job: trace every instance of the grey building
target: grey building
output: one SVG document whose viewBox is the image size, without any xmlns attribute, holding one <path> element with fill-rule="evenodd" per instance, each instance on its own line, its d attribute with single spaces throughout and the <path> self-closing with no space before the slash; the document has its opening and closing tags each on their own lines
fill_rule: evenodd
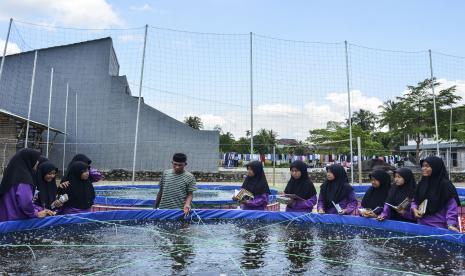
<svg viewBox="0 0 465 276">
<path fill-rule="evenodd" d="M 463 171 L 465 168 L 465 144 L 452 142 L 453 143 L 445 142 L 440 142 L 439 145 L 439 149 L 440 155 L 445 162 L 446 166 L 452 170 L 459 171 Z M 437 145 L 432 143 L 426 144 L 420 144 L 420 159 L 426 158 L 428 156 L 432 155 L 436 155 L 437 151 Z M 416 145 L 409 144 L 411 145 L 400 146 L 400 151 L 408 155 L 416 153 Z"/>
<path fill-rule="evenodd" d="M 93 161 L 94 167 L 106 170 L 117 168 L 132 170 L 134 140 L 138 97 L 132 96 L 126 77 L 119 74 L 119 65 L 111 37 L 38 50 L 34 92 L 32 100 L 31 120 L 47 125 L 50 81 L 50 69 L 54 67 L 54 75 L 51 118 L 51 127 L 62 132 L 66 132 L 66 148 L 64 145 L 64 135 L 58 135 L 49 151 L 50 159 L 61 167 L 64 148 L 66 149 L 66 164 L 76 152 L 87 154 Z M 139 140 L 137 154 L 136 170 L 148 170 L 157 171 L 169 168 L 172 154 L 176 152 L 185 152 L 188 156 L 189 171 L 217 172 L 219 149 L 219 132 L 195 130 L 144 103 L 142 98 L 139 127 Z M 34 56 L 32 51 L 6 56 L 0 86 L 0 108 L 21 117 L 27 117 Z M 69 91 L 67 125 L 65 130 L 66 83 L 69 83 Z"/>
</svg>

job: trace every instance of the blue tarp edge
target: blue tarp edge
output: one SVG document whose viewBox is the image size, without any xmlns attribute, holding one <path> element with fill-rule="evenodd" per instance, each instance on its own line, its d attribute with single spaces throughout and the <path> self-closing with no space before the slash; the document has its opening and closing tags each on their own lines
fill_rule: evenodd
<svg viewBox="0 0 465 276">
<path fill-rule="evenodd" d="M 288 222 L 293 221 L 313 223 L 340 224 L 366 227 L 418 236 L 432 236 L 436 239 L 442 240 L 465 246 L 465 234 L 461 234 L 445 229 L 437 228 L 409 223 L 389 220 L 380 222 L 375 219 L 371 219 L 353 216 L 327 215 L 323 215 L 312 213 L 273 212 L 259 211 L 231 210 L 213 209 L 199 209 L 192 213 L 186 220 L 197 219 L 197 214 L 202 220 L 219 219 L 234 220 L 238 219 L 253 220 L 258 220 L 270 222 Z M 161 220 L 175 220 L 184 219 L 182 211 L 178 210 L 128 210 L 126 211 L 113 211 L 86 213 L 49 217 L 41 219 L 36 218 L 27 220 L 0 222 L 0 234 L 4 233 L 40 229 L 44 229 L 53 226 L 100 221 L 148 220 L 146 219 Z"/>
</svg>

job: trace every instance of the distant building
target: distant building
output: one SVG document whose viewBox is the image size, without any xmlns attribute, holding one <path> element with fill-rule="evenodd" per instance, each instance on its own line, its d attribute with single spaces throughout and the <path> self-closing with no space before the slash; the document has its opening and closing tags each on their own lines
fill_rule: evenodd
<svg viewBox="0 0 465 276">
<path fill-rule="evenodd" d="M 8 162 L 17 150 L 24 147 L 26 134 L 27 122 L 27 118 L 22 117 L 2 109 L 0 109 L 0 174 L 2 173 Z M 34 121 L 30 121 L 28 140 L 28 147 L 41 150 L 43 145 L 43 137 L 46 137 L 47 129 L 47 125 Z M 50 128 L 50 139 L 51 143 L 49 147 L 53 147 L 53 143 L 56 139 L 57 135 L 64 134 L 61 130 Z"/>
<path fill-rule="evenodd" d="M 299 145 L 299 142 L 295 139 L 288 139 L 284 138 L 282 139 L 277 139 L 276 143 L 278 144 L 276 145 L 289 146 L 294 146 Z"/>
<path fill-rule="evenodd" d="M 465 144 L 461 143 L 453 142 L 440 142 L 439 145 L 440 154 L 443 159 L 448 167 L 452 168 L 450 169 L 461 170 L 465 169 Z M 437 146 L 435 140 L 433 139 L 424 138 L 422 143 L 420 145 L 420 159 L 425 158 L 430 155 L 435 155 L 437 151 Z M 406 145 L 400 147 L 400 151 L 408 155 L 416 153 L 416 145 L 415 141 L 409 139 Z M 446 163 L 449 162 L 449 164 Z"/>
</svg>

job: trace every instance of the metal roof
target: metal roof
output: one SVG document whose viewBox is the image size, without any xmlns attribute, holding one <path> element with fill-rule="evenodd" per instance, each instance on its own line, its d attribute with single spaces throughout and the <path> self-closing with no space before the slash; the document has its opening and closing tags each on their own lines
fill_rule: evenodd
<svg viewBox="0 0 465 276">
<path fill-rule="evenodd" d="M 10 117 L 14 118 L 18 120 L 27 122 L 28 120 L 27 118 L 20 116 L 6 110 L 2 109 L 0 109 L 0 114 L 3 114 L 9 117 Z M 47 125 L 41 123 L 36 121 L 30 120 L 29 119 L 30 124 L 46 129 L 48 128 Z M 64 131 L 54 128 L 50 127 L 50 130 L 61 134 L 65 134 Z"/>
</svg>

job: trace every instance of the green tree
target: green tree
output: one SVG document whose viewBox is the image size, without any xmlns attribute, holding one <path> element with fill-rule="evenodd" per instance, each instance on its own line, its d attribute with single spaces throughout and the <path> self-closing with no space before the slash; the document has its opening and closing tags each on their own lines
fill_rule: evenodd
<svg viewBox="0 0 465 276">
<path fill-rule="evenodd" d="M 250 138 L 244 137 L 240 137 L 234 144 L 234 149 L 233 151 L 240 153 L 249 153 L 250 151 Z"/>
<path fill-rule="evenodd" d="M 260 129 L 254 137 L 254 151 L 260 153 L 260 154 L 265 153 L 272 153 L 272 149 L 276 142 L 277 137 L 277 133 L 272 130 Z"/>
<path fill-rule="evenodd" d="M 441 84 L 434 79 L 425 79 L 415 86 L 407 85 L 407 91 L 402 97 L 396 97 L 396 101 L 388 101 L 383 104 L 381 114 L 380 127 L 388 126 L 390 132 L 394 135 L 408 135 L 413 138 L 416 144 L 416 161 L 419 162 L 420 154 L 420 145 L 425 137 L 433 137 L 435 133 L 433 95 L 431 91 L 432 84 L 435 88 Z M 462 98 L 454 94 L 457 87 L 453 86 L 448 88 L 440 90 L 437 94 L 436 99 L 436 105 L 438 116 L 438 126 L 445 124 L 439 121 L 443 116 L 443 109 L 453 105 Z"/>
<path fill-rule="evenodd" d="M 328 124 L 326 129 L 314 129 L 309 131 L 309 137 L 307 138 L 307 142 L 318 145 L 321 144 L 331 147 L 333 152 L 336 152 L 346 154 L 350 154 L 350 130 L 348 126 L 342 125 Z M 373 139 L 368 130 L 363 130 L 361 126 L 353 124 L 352 129 L 353 138 L 360 137 L 362 145 L 362 152 L 366 155 L 378 155 L 385 152 L 383 145 Z M 354 142 L 354 154 L 356 154 L 356 145 Z M 334 129 L 328 127 L 335 127 Z"/>
<path fill-rule="evenodd" d="M 292 152 L 288 152 L 297 155 L 307 155 L 311 153 L 311 150 L 308 145 L 307 145 L 302 141 L 298 141 L 299 144 L 292 148 L 289 149 L 292 149 Z"/>
<path fill-rule="evenodd" d="M 359 125 L 363 130 L 374 131 L 376 126 L 377 119 L 375 114 L 372 112 L 364 109 L 360 109 L 360 110 L 353 113 L 352 116 L 352 125 Z M 349 122 L 347 119 L 346 123 L 348 126 Z"/>
<path fill-rule="evenodd" d="M 190 117 L 185 117 L 184 123 L 191 127 L 191 128 L 196 129 L 198 130 L 203 129 L 203 124 L 201 118 L 196 116 L 188 116 Z"/>
<path fill-rule="evenodd" d="M 220 133 L 220 152 L 224 153 L 227 152 L 231 152 L 235 151 L 235 140 L 233 134 L 229 132 L 225 132 L 227 133 Z"/>
<path fill-rule="evenodd" d="M 398 112 L 401 107 L 400 108 L 401 103 L 389 99 L 389 100 L 385 101 L 381 107 L 380 105 L 381 111 L 381 119 L 379 120 L 380 126 L 387 126 L 390 131 L 392 131 L 397 128 L 398 125 L 401 119 L 401 114 Z"/>
<path fill-rule="evenodd" d="M 386 132 L 379 131 L 371 133 L 373 140 L 379 142 L 387 151 L 392 152 L 397 152 L 399 149 L 401 145 L 405 145 L 406 143 L 406 137 L 403 136 L 405 135 L 398 134 L 394 134 L 390 132 Z"/>
</svg>

